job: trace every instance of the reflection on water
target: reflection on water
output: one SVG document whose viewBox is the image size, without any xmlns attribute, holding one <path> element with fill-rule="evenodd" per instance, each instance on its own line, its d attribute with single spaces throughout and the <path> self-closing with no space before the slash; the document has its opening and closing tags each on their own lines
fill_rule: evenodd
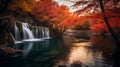
<svg viewBox="0 0 120 67">
<path fill-rule="evenodd" d="M 105 38 L 101 36 L 91 36 L 90 39 L 91 37 L 90 42 L 92 42 L 95 48 L 98 48 L 96 49 L 102 51 L 104 57 L 111 57 L 112 54 L 115 47 L 115 43 L 113 39 L 108 37 L 105 37 Z"/>
<path fill-rule="evenodd" d="M 111 55 L 113 51 L 114 45 L 113 47 L 114 43 L 113 40 L 110 38 L 104 38 L 100 36 L 91 36 L 89 40 L 87 37 L 87 40 L 82 38 L 83 39 L 69 36 L 66 36 L 62 39 L 52 39 L 40 41 L 30 42 L 25 42 L 17 44 L 15 46 L 16 49 L 22 49 L 24 50 L 23 55 L 24 56 L 15 58 L 13 57 L 9 59 L 2 61 L 0 61 L 0 65 L 5 65 L 2 67 L 112 67 L 112 64 Z"/>
<path fill-rule="evenodd" d="M 4 61 L 0 61 L 0 67 L 2 66 L 5 67 L 53 67 L 57 60 L 62 58 L 66 56 L 68 50 L 68 46 L 67 48 L 66 45 L 65 46 L 61 39 L 49 39 L 47 40 L 39 41 L 27 42 L 19 43 L 14 46 L 14 48 L 19 49 L 20 49 L 24 50 L 23 54 L 19 54 L 11 57 L 8 59 L 4 59 Z M 21 55 L 23 56 L 18 56 Z"/>
<path fill-rule="evenodd" d="M 40 41 L 42 40 L 38 41 L 31 41 L 20 43 L 15 44 L 14 47 L 16 49 L 22 49 L 23 51 L 23 56 L 27 56 L 31 51 L 32 50 L 35 48 L 47 49 L 49 46 L 49 40 Z M 41 45 L 39 47 L 39 42 Z"/>
<path fill-rule="evenodd" d="M 73 42 L 76 42 L 75 37 L 70 37 L 71 38 L 69 42 L 69 37 L 69 36 L 64 37 L 68 39 L 66 39 L 64 40 L 66 44 L 69 44 L 70 41 L 72 46 L 70 50 L 70 51 L 66 57 L 67 60 L 63 60 L 62 62 L 64 63 L 60 65 L 66 65 L 66 67 L 112 67 L 112 61 L 110 57 L 111 57 L 113 51 L 114 45 L 113 47 L 114 43 L 113 40 L 109 38 L 104 38 L 101 36 L 91 36 L 91 39 L 87 42 L 83 42 L 85 41 L 81 42 L 81 41 L 76 43 Z M 58 64 L 62 63 L 61 62 L 61 61 L 57 63 Z"/>
<path fill-rule="evenodd" d="M 83 67 L 84 66 L 92 67 L 97 66 L 98 67 L 102 67 L 103 63 L 102 59 L 103 61 L 102 53 L 103 52 L 99 51 L 94 52 L 94 48 L 92 46 L 88 46 L 89 43 L 85 42 L 87 43 L 79 43 L 79 47 L 77 44 L 77 47 L 75 46 L 72 48 L 68 57 L 68 64 L 75 67 L 74 65 L 78 64 L 78 65 Z"/>
<path fill-rule="evenodd" d="M 23 50 L 24 50 L 23 55 L 23 56 L 27 56 L 31 49 L 32 49 L 33 45 L 33 43 L 27 43 L 29 44 L 25 44 Z"/>
</svg>

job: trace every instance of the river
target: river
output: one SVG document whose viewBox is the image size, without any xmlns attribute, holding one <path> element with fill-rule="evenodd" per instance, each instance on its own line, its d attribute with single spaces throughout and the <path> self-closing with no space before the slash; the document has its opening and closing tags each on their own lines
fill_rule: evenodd
<svg viewBox="0 0 120 67">
<path fill-rule="evenodd" d="M 26 41 L 22 43 L 15 44 L 14 48 L 16 49 L 20 49 L 24 50 L 23 54 L 19 54 L 19 53 L 1 61 L 0 60 L 0 65 L 4 67 L 112 67 L 113 63 L 112 59 L 112 55 L 114 48 L 115 43 L 114 42 L 112 38 L 108 36 L 103 36 L 105 37 L 98 35 L 80 36 L 64 35 L 63 38 L 59 39 L 58 38 L 48 39 L 37 41 Z"/>
</svg>

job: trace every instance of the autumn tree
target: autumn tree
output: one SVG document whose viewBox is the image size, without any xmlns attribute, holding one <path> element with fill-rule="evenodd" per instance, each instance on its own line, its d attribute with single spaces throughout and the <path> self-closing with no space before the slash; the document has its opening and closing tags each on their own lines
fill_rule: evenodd
<svg viewBox="0 0 120 67">
<path fill-rule="evenodd" d="M 33 9 L 33 14 L 37 20 L 43 24 L 44 25 L 48 25 L 49 24 L 54 26 L 55 24 L 60 22 L 67 18 L 70 14 L 68 11 L 68 8 L 64 6 L 60 6 L 55 2 L 54 2 L 51 0 L 41 0 L 37 2 Z"/>
<path fill-rule="evenodd" d="M 76 11 L 75 14 L 87 13 L 91 14 L 89 13 L 97 13 L 101 11 L 103 11 L 100 13 L 104 16 L 102 16 L 104 21 L 105 21 L 105 25 L 106 24 L 108 28 L 111 33 L 111 34 L 115 40 L 118 46 L 119 44 L 119 42 L 116 36 L 115 36 L 113 31 L 111 27 L 110 26 L 109 22 L 108 21 L 107 14 L 106 16 L 105 10 L 112 9 L 116 10 L 117 12 L 117 8 L 119 8 L 120 7 L 119 3 L 120 1 L 118 0 L 82 0 L 78 1 L 74 0 L 76 1 L 68 0 L 75 3 L 73 6 L 76 7 L 83 6 L 83 7 Z"/>
<path fill-rule="evenodd" d="M 103 23 L 103 20 L 100 19 L 100 17 L 95 17 L 97 16 L 92 14 L 93 16 L 92 17 L 88 16 L 72 16 L 66 19 L 62 22 L 59 24 L 57 25 L 60 27 L 65 27 L 67 29 L 80 30 L 90 30 L 91 27 L 97 24 L 102 23 Z M 86 18 L 87 18 L 87 19 L 86 20 Z"/>
<path fill-rule="evenodd" d="M 111 9 L 115 10 L 115 11 L 119 12 L 120 11 L 116 9 L 120 8 L 120 3 L 119 5 L 120 1 L 120 0 L 81 0 L 79 1 L 77 0 L 74 5 L 75 6 L 80 6 L 80 5 L 84 7 L 79 10 L 75 12 L 78 14 L 81 14 L 83 12 L 84 13 L 88 13 L 95 12 L 95 14 L 97 10 L 97 12 L 101 12 L 103 19 L 106 25 L 112 36 L 116 43 L 116 50 L 114 54 L 114 56 L 115 62 L 114 67 L 119 67 L 120 65 L 119 63 L 120 59 L 119 61 L 120 51 L 120 44 L 119 40 L 114 33 L 112 28 L 111 28 L 110 24 L 108 20 L 110 19 L 107 17 L 106 10 Z M 92 11 L 90 10 L 93 9 Z M 72 0 L 68 0 L 70 1 Z"/>
<path fill-rule="evenodd" d="M 63 21 L 70 16 L 70 14 L 68 8 L 65 6 L 60 6 L 55 2 L 51 0 L 41 0 L 37 2 L 33 9 L 32 13 L 36 19 L 36 20 L 40 21 L 38 23 L 38 25 L 47 26 L 51 29 L 52 29 L 52 31 L 56 32 L 60 32 L 56 34 L 60 34 L 59 33 L 61 34 L 63 31 L 64 33 L 65 28 L 56 26 L 61 22 Z"/>
<path fill-rule="evenodd" d="M 107 17 L 110 25 L 114 32 L 118 35 L 119 35 L 119 31 L 120 32 L 118 28 L 120 28 L 120 24 L 119 21 L 120 23 L 119 16 L 120 18 L 120 13 L 118 12 L 116 12 L 120 10 L 120 9 L 116 9 L 118 10 L 116 11 L 117 10 L 111 9 L 107 9 L 109 10 L 106 10 Z M 109 33 L 109 32 L 106 25 L 105 25 L 104 21 L 101 21 L 103 22 L 99 24 L 99 23 L 92 26 L 91 29 L 93 30 L 100 31 L 98 32 L 103 33 L 99 30 L 101 30 L 105 31 L 104 34 L 105 32 Z M 98 18 L 102 17 L 102 14 L 101 16 L 99 12 L 98 14 L 94 14 L 95 16 L 93 17 L 98 16 L 100 17 Z M 102 18 L 100 20 L 104 20 Z M 98 26 L 98 27 L 97 28 L 97 26 Z M 103 27 L 104 28 L 102 28 L 102 27 Z M 99 29 L 98 30 L 98 28 L 99 28 Z M 101 28 L 101 29 L 100 29 L 100 28 Z"/>
</svg>

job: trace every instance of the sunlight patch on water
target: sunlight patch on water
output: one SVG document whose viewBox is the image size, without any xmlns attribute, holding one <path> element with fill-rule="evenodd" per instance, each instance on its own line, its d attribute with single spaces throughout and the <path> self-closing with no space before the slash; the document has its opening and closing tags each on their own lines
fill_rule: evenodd
<svg viewBox="0 0 120 67">
<path fill-rule="evenodd" d="M 91 50 L 94 48 L 90 45 L 91 43 L 90 42 L 86 42 L 84 43 L 74 43 L 74 46 L 71 50 L 68 56 L 68 62 L 67 60 L 68 66 L 70 66 L 76 64 L 83 66 L 87 66 L 92 67 L 96 66 L 101 67 L 104 65 L 103 57 L 102 56 L 102 52 L 98 51 L 94 52 L 94 50 Z"/>
<path fill-rule="evenodd" d="M 78 47 L 83 46 L 92 46 L 92 43 L 90 42 L 85 42 L 81 43 L 73 43 L 73 45 Z"/>
</svg>

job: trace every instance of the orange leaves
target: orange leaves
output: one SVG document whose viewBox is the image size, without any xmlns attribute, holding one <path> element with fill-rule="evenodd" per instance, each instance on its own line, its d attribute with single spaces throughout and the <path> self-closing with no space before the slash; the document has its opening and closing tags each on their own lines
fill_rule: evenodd
<svg viewBox="0 0 120 67">
<path fill-rule="evenodd" d="M 55 3 L 50 0 L 42 0 L 41 2 L 41 0 L 37 2 L 34 7 L 32 13 L 38 21 L 43 22 L 44 22 L 50 19 L 51 17 L 52 12 L 51 14 L 51 12 L 53 8 L 54 5 L 55 7 L 56 3 Z"/>
<path fill-rule="evenodd" d="M 41 24 L 43 24 L 55 27 L 56 25 L 64 20 L 70 16 L 70 14 L 68 8 L 65 6 L 60 6 L 55 2 L 54 2 L 51 0 L 40 0 L 42 1 L 38 1 L 34 7 L 33 9 L 33 13 L 32 13 L 36 19 L 40 22 L 44 22 Z"/>
<path fill-rule="evenodd" d="M 78 21 L 78 19 L 73 17 L 69 17 L 71 18 L 68 18 L 59 24 L 57 25 L 60 26 L 69 26 L 76 25 Z"/>
<path fill-rule="evenodd" d="M 78 24 L 79 20 L 80 19 L 74 17 L 70 17 L 64 20 L 64 21 L 57 25 L 60 27 L 65 27 L 70 29 L 74 29 L 77 24 Z"/>
<path fill-rule="evenodd" d="M 65 20 L 59 24 L 57 25 L 60 26 L 65 26 L 66 28 L 75 29 L 89 29 L 90 27 L 91 26 L 95 24 L 101 23 L 103 21 L 99 18 L 94 18 L 94 16 L 81 16 L 77 17 L 71 16 L 73 17 L 70 17 Z"/>
</svg>

